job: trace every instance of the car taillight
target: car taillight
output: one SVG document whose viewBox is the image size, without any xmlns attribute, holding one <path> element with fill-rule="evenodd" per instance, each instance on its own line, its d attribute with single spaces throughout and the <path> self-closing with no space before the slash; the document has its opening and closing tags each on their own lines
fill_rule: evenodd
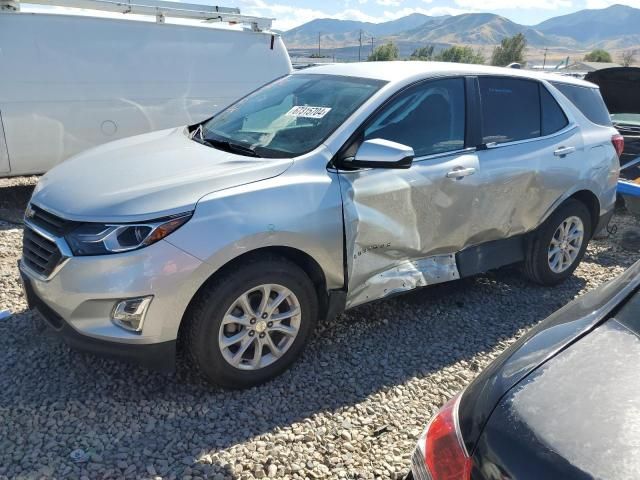
<svg viewBox="0 0 640 480">
<path fill-rule="evenodd" d="M 624 138 L 623 136 L 619 134 L 614 134 L 616 135 L 613 135 L 611 140 L 614 147 L 619 158 L 621 156 L 624 150 Z"/>
<path fill-rule="evenodd" d="M 412 471 L 415 480 L 469 480 L 471 471 L 471 460 L 467 453 L 460 436 L 458 424 L 458 405 L 460 396 L 458 395 L 445 404 L 432 419 L 418 442 L 412 463 Z"/>
</svg>

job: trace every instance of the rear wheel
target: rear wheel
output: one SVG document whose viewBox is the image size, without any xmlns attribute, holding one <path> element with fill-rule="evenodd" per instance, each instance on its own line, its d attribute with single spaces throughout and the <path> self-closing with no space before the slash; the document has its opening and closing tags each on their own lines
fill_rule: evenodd
<svg viewBox="0 0 640 480">
<path fill-rule="evenodd" d="M 574 272 L 584 255 L 591 235 L 592 227 L 590 212 L 582 202 L 574 199 L 569 199 L 556 210 L 533 235 L 528 244 L 527 253 L 525 261 L 525 273 L 532 281 L 544 285 L 554 285 L 564 280 Z"/>
<path fill-rule="evenodd" d="M 187 337 L 187 347 L 194 363 L 202 374 L 211 382 L 228 388 L 243 388 L 262 383 L 281 373 L 299 356 L 315 325 L 318 307 L 317 298 L 313 284 L 304 271 L 284 258 L 271 257 L 266 259 L 253 261 L 219 278 L 199 296 L 188 324 Z"/>
</svg>

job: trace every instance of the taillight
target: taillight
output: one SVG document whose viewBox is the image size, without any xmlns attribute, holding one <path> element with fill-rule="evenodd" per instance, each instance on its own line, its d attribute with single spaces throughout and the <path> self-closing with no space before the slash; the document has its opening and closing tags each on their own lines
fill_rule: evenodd
<svg viewBox="0 0 640 480">
<path fill-rule="evenodd" d="M 611 140 L 614 147 L 616 151 L 618 157 L 620 157 L 622 154 L 624 150 L 624 138 L 623 136 L 619 134 L 614 134 L 616 135 L 613 135 Z"/>
<path fill-rule="evenodd" d="M 471 471 L 471 461 L 461 440 L 458 425 L 458 404 L 460 396 L 456 396 L 443 406 L 437 414 L 432 419 L 418 442 L 416 453 L 421 451 L 422 455 L 414 454 L 412 469 L 414 477 L 417 480 L 469 480 Z M 417 464 L 420 460 L 425 463 L 421 465 Z"/>
</svg>

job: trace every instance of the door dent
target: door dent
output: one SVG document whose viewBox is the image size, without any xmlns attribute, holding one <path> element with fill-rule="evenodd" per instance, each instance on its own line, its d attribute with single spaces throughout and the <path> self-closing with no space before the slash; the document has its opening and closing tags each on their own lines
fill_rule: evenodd
<svg viewBox="0 0 640 480">
<path fill-rule="evenodd" d="M 347 304 L 348 308 L 376 299 L 383 298 L 398 293 L 429 285 L 455 280 L 460 278 L 454 254 L 446 254 L 444 255 L 437 255 L 413 261 L 406 261 L 392 268 L 377 274 L 370 278 L 351 292 Z"/>
</svg>

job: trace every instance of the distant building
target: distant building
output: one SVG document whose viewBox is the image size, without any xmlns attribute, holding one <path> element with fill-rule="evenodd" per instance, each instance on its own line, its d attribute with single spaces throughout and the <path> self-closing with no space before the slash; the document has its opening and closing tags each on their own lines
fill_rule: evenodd
<svg viewBox="0 0 640 480">
<path fill-rule="evenodd" d="M 620 67 L 621 65 L 616 63 L 596 62 L 578 61 L 568 66 L 566 69 L 571 71 L 588 73 L 594 71 L 609 68 Z"/>
<path fill-rule="evenodd" d="M 290 57 L 293 67 L 297 69 L 302 68 L 318 65 L 335 63 L 335 57 L 322 57 L 300 56 L 290 56 Z"/>
</svg>

